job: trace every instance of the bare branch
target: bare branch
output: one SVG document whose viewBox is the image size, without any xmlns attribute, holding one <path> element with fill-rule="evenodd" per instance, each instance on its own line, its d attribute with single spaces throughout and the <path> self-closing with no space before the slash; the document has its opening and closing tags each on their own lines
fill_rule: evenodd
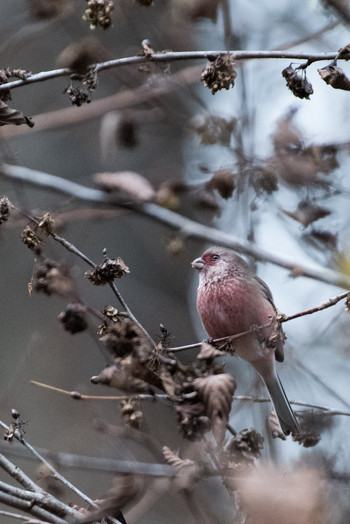
<svg viewBox="0 0 350 524">
<path fill-rule="evenodd" d="M 136 65 L 151 62 L 169 62 L 189 60 L 201 60 L 219 56 L 220 55 L 230 53 L 236 61 L 256 59 L 289 59 L 317 61 L 333 61 L 337 54 L 336 52 L 322 53 L 289 52 L 281 50 L 279 51 L 244 51 L 210 50 L 208 51 L 167 52 L 156 53 L 151 56 L 135 56 L 116 59 L 92 65 L 87 68 L 89 70 L 94 70 L 98 72 L 127 65 Z M 17 80 L 0 85 L 0 91 L 17 88 L 25 85 L 44 81 L 63 76 L 68 76 L 76 72 L 68 68 L 62 68 L 33 74 L 24 80 Z"/>
<path fill-rule="evenodd" d="M 291 271 L 292 276 L 303 276 L 350 290 L 350 279 L 346 274 L 313 264 L 305 263 L 301 264 L 283 255 L 270 252 L 246 240 L 210 227 L 201 224 L 153 203 L 146 203 L 142 204 L 134 203 L 124 204 L 120 202 L 115 202 L 111 196 L 100 190 L 87 187 L 57 176 L 34 170 L 25 167 L 3 164 L 0 168 L 0 175 L 15 181 L 19 181 L 69 195 L 80 200 L 129 209 L 163 224 L 179 232 L 185 237 L 195 238 L 224 246 L 284 268 Z"/>
<path fill-rule="evenodd" d="M 70 396 L 72 398 L 78 400 L 126 400 L 130 398 L 130 395 L 114 396 L 85 395 L 80 393 L 76 391 L 70 391 L 59 388 L 33 380 L 30 380 L 31 384 L 37 385 L 37 386 Z M 136 396 L 138 400 L 153 400 L 156 398 L 165 399 L 169 399 L 168 395 L 164 394 L 138 394 Z"/>
</svg>

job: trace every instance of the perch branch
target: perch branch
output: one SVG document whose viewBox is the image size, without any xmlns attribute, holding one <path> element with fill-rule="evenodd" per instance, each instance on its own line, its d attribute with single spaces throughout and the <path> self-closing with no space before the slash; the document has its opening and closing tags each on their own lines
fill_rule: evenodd
<svg viewBox="0 0 350 524">
<path fill-rule="evenodd" d="M 320 61 L 330 61 L 335 59 L 337 52 L 319 53 L 310 53 L 291 51 L 239 51 L 214 50 L 210 51 L 165 52 L 155 53 L 151 56 L 135 56 L 116 59 L 91 65 L 86 69 L 98 72 L 127 65 L 135 65 L 152 62 L 159 63 L 190 60 L 201 60 L 211 58 L 215 58 L 220 55 L 230 53 L 236 61 L 256 59 L 280 59 Z M 25 85 L 44 81 L 59 77 L 72 75 L 76 72 L 68 68 L 54 69 L 56 70 L 45 71 L 35 74 L 31 74 L 26 80 L 16 80 L 0 85 L 0 91 L 20 87 Z"/>
</svg>

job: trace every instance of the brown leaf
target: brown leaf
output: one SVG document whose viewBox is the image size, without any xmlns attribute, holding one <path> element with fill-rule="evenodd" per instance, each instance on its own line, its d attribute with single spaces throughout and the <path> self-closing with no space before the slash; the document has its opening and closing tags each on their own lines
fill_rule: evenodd
<svg viewBox="0 0 350 524">
<path fill-rule="evenodd" d="M 333 233 L 329 231 L 325 231 L 313 229 L 311 232 L 303 234 L 303 240 L 314 247 L 320 250 L 324 251 L 325 248 L 331 251 L 337 251 L 338 247 L 338 237 L 337 233 Z"/>
<path fill-rule="evenodd" d="M 287 87 L 292 91 L 295 96 L 299 98 L 304 99 L 304 98 L 309 100 L 310 96 L 314 92 L 311 83 L 307 79 L 305 73 L 305 69 L 302 73 L 298 72 L 290 65 L 282 71 L 282 76 L 286 79 L 287 83 Z"/>
<path fill-rule="evenodd" d="M 293 211 L 282 210 L 286 215 L 301 223 L 305 228 L 312 223 L 316 221 L 329 215 L 331 211 L 323 207 L 311 204 L 309 201 L 305 200 L 299 203 L 297 209 Z"/>
<path fill-rule="evenodd" d="M 151 393 L 152 391 L 149 385 L 142 380 L 135 378 L 128 369 L 124 369 L 119 362 L 111 365 L 103 369 L 99 375 L 91 379 L 94 384 L 102 384 L 131 393 Z"/>
<path fill-rule="evenodd" d="M 126 172 L 104 173 L 98 173 L 94 175 L 94 180 L 97 186 L 107 192 L 112 192 L 133 200 L 140 202 L 152 200 L 156 194 L 151 183 L 143 176 L 137 173 L 125 171 Z"/>
<path fill-rule="evenodd" d="M 165 391 L 171 400 L 175 401 L 180 399 L 176 393 L 176 389 L 177 385 L 172 376 L 166 367 L 166 366 L 162 365 L 160 371 L 160 376 Z"/>
<path fill-rule="evenodd" d="M 7 125 L 20 125 L 25 124 L 30 127 L 34 127 L 34 122 L 32 122 L 30 118 L 26 117 L 24 114 L 17 110 L 11 108 L 0 99 L 0 126 Z"/>
<path fill-rule="evenodd" d="M 210 359 L 214 359 L 216 357 L 225 355 L 225 353 L 224 352 L 217 349 L 209 343 L 203 342 L 201 345 L 201 349 L 198 355 L 197 354 L 197 359 L 202 360 Z"/>
<path fill-rule="evenodd" d="M 193 384 L 206 408 L 206 413 L 211 422 L 212 428 L 216 440 L 220 445 L 224 439 L 233 397 L 236 387 L 235 381 L 230 374 L 219 374 L 195 379 Z"/>
<path fill-rule="evenodd" d="M 167 446 L 163 446 L 162 451 L 162 453 L 167 463 L 172 466 L 176 469 L 179 470 L 185 467 L 194 466 L 195 466 L 195 464 L 192 460 L 188 459 L 182 459 L 174 452 L 169 448 Z"/>
<path fill-rule="evenodd" d="M 234 179 L 235 175 L 231 169 L 223 168 L 214 172 L 214 174 L 210 181 L 206 184 L 206 188 L 210 191 L 217 190 L 222 198 L 227 199 L 231 197 L 235 188 L 235 183 Z"/>
<path fill-rule="evenodd" d="M 326 83 L 330 85 L 334 88 L 343 90 L 350 91 L 350 81 L 341 68 L 335 65 L 330 65 L 318 70 L 321 77 Z"/>
<path fill-rule="evenodd" d="M 275 411 L 276 410 L 272 410 L 268 418 L 268 423 L 272 433 L 272 437 L 274 438 L 278 438 L 282 440 L 286 440 L 286 437 L 281 428 L 279 420 Z"/>
</svg>

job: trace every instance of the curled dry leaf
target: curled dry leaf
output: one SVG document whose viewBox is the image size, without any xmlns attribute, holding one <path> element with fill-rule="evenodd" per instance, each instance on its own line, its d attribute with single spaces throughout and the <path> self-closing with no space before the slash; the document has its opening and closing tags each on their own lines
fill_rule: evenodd
<svg viewBox="0 0 350 524">
<path fill-rule="evenodd" d="M 0 99 L 0 126 L 7 125 L 20 125 L 25 124 L 31 127 L 35 126 L 33 121 L 29 118 L 19 111 L 11 108 L 4 102 Z"/>
<path fill-rule="evenodd" d="M 323 207 L 315 205 L 308 201 L 302 200 L 298 205 L 297 209 L 294 211 L 281 210 L 288 216 L 301 223 L 305 228 L 314 222 L 331 214 L 331 211 Z"/>
<path fill-rule="evenodd" d="M 302 73 L 298 72 L 290 65 L 282 71 L 282 76 L 286 79 L 287 83 L 287 87 L 291 90 L 296 97 L 303 99 L 310 99 L 310 95 L 314 93 L 311 83 L 307 79 L 304 70 Z"/>
<path fill-rule="evenodd" d="M 213 359 L 219 356 L 222 356 L 226 354 L 224 352 L 217 349 L 213 346 L 206 342 L 201 343 L 201 348 L 199 354 L 197 355 L 197 359 L 202 360 Z"/>
<path fill-rule="evenodd" d="M 134 377 L 129 370 L 125 368 L 118 362 L 104 368 L 98 376 L 92 378 L 91 381 L 95 384 L 101 384 L 132 393 L 152 393 L 150 386 L 143 381 Z"/>
<path fill-rule="evenodd" d="M 193 384 L 198 393 L 199 397 L 205 406 L 207 415 L 211 422 L 213 433 L 218 444 L 221 444 L 224 438 L 231 408 L 232 400 L 236 387 L 235 381 L 231 375 L 224 373 L 226 374 L 211 375 L 202 378 L 198 378 L 194 380 Z"/>
<path fill-rule="evenodd" d="M 216 189 L 222 198 L 227 199 L 231 197 L 235 188 L 235 175 L 231 168 L 223 168 L 214 172 L 214 174 L 209 182 L 206 183 L 206 188 L 211 191 Z"/>
<path fill-rule="evenodd" d="M 181 459 L 176 453 L 171 450 L 167 446 L 163 446 L 162 451 L 162 453 L 167 463 L 172 466 L 176 469 L 179 470 L 185 467 L 194 466 L 195 466 L 195 464 L 192 460 L 188 459 Z"/>
<path fill-rule="evenodd" d="M 98 173 L 94 175 L 94 181 L 98 187 L 107 192 L 113 192 L 125 198 L 131 199 L 138 202 L 149 201 L 153 199 L 155 195 L 155 191 L 151 183 L 143 176 L 137 173 L 125 171 L 126 172 L 118 172 L 112 173 L 108 172 L 102 173 Z"/>
<path fill-rule="evenodd" d="M 341 68 L 335 65 L 330 65 L 318 70 L 318 72 L 323 80 L 329 85 L 336 89 L 347 90 L 345 91 L 350 91 L 350 81 Z"/>
</svg>

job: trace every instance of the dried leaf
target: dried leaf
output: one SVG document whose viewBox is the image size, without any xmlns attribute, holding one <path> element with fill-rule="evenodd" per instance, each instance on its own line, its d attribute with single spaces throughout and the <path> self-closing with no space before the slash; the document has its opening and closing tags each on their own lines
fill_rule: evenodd
<svg viewBox="0 0 350 524">
<path fill-rule="evenodd" d="M 17 110 L 11 108 L 0 99 L 0 126 L 7 125 L 20 125 L 25 124 L 30 127 L 34 127 L 34 122 L 32 122 L 30 118 L 26 117 L 24 114 Z"/>
<path fill-rule="evenodd" d="M 338 234 L 327 231 L 316 230 L 314 228 L 312 231 L 303 235 L 303 240 L 314 247 L 320 250 L 324 251 L 325 248 L 331 251 L 337 251 L 338 247 Z"/>
<path fill-rule="evenodd" d="M 282 210 L 286 215 L 301 223 L 305 228 L 312 223 L 331 214 L 331 211 L 323 207 L 311 204 L 311 202 L 307 200 L 302 200 L 298 205 L 297 210 L 293 211 Z"/>
<path fill-rule="evenodd" d="M 234 393 L 236 388 L 236 385 L 234 380 L 230 374 L 220 374 L 216 375 L 210 375 L 206 377 L 194 379 L 193 384 L 206 408 L 206 413 L 211 422 L 212 428 L 216 440 L 220 445 L 224 438 L 225 434 Z"/>
<path fill-rule="evenodd" d="M 200 79 L 207 88 L 211 89 L 213 95 L 218 91 L 224 89 L 228 90 L 229 88 L 234 86 L 237 75 L 235 68 L 235 61 L 233 55 L 229 53 L 225 54 L 222 54 L 216 57 L 209 58 L 205 68 L 202 73 Z"/>
<path fill-rule="evenodd" d="M 106 367 L 102 371 L 98 376 L 92 378 L 91 381 L 95 384 L 102 384 L 131 393 L 152 393 L 151 387 L 142 380 L 135 378 L 130 371 L 121 366 L 119 362 Z"/>
<path fill-rule="evenodd" d="M 193 466 L 197 466 L 196 465 L 192 460 L 188 459 L 181 459 L 176 453 L 171 450 L 167 446 L 163 446 L 162 451 L 162 453 L 167 463 L 172 466 L 176 469 L 179 470 L 185 467 Z"/>
<path fill-rule="evenodd" d="M 287 87 L 291 90 L 296 97 L 303 99 L 310 99 L 310 95 L 314 93 L 311 83 L 307 80 L 304 69 L 302 73 L 297 72 L 291 65 L 282 71 L 282 76 L 286 79 L 287 83 Z"/>
<path fill-rule="evenodd" d="M 225 355 L 225 353 L 224 352 L 217 349 L 209 343 L 204 342 L 201 344 L 201 348 L 199 354 L 197 355 L 197 359 L 202 360 L 210 360 L 215 358 L 216 357 Z"/>
<path fill-rule="evenodd" d="M 283 432 L 278 418 L 276 413 L 275 410 L 272 410 L 268 418 L 268 423 L 272 433 L 272 437 L 274 438 L 278 438 L 282 440 L 286 440 L 286 436 Z"/>
<path fill-rule="evenodd" d="M 176 394 L 177 384 L 174 380 L 171 374 L 166 367 L 167 366 L 162 365 L 160 371 L 160 375 L 164 389 L 167 394 L 172 401 L 176 401 L 180 400 L 180 397 Z"/>
<path fill-rule="evenodd" d="M 321 77 L 326 83 L 334 88 L 343 90 L 350 91 L 350 81 L 341 68 L 335 65 L 330 65 L 318 70 Z"/>
<path fill-rule="evenodd" d="M 345 59 L 347 62 L 350 58 L 350 44 L 348 44 L 348 45 L 342 48 L 338 51 L 338 58 L 341 59 Z"/>
<path fill-rule="evenodd" d="M 217 143 L 226 146 L 230 145 L 232 133 L 236 125 L 236 118 L 226 119 L 217 115 L 198 115 L 191 120 L 191 126 L 199 135 L 201 139 L 201 144 L 206 145 L 212 145 Z"/>
<path fill-rule="evenodd" d="M 235 176 L 232 170 L 223 168 L 215 171 L 213 176 L 209 182 L 207 182 L 206 187 L 209 191 L 217 190 L 222 198 L 227 199 L 231 197 L 235 188 L 235 182 L 234 180 Z"/>
<path fill-rule="evenodd" d="M 149 181 L 143 176 L 137 173 L 124 171 L 126 172 L 104 173 L 98 173 L 94 175 L 94 180 L 97 186 L 107 192 L 111 192 L 119 194 L 125 198 L 133 199 L 138 202 L 148 201 L 153 199 L 155 195 L 155 190 Z"/>
</svg>

